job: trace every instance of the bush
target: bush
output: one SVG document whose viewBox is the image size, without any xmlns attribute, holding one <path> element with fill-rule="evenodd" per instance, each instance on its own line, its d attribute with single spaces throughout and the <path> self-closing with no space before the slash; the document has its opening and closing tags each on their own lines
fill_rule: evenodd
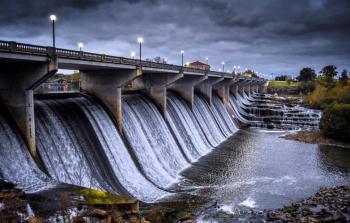
<svg viewBox="0 0 350 223">
<path fill-rule="evenodd" d="M 321 119 L 320 126 L 321 131 L 324 136 L 346 142 L 350 142 L 350 104 L 340 104 L 335 102 L 327 107 Z"/>
<path fill-rule="evenodd" d="M 350 104 L 350 84 L 349 84 L 345 86 L 337 82 L 333 88 L 328 88 L 322 84 L 321 84 L 319 79 L 318 82 L 315 88 L 311 94 L 309 95 L 305 101 L 305 104 L 310 107 L 315 108 L 319 108 L 324 109 L 334 102 L 342 103 L 346 104 Z"/>
</svg>

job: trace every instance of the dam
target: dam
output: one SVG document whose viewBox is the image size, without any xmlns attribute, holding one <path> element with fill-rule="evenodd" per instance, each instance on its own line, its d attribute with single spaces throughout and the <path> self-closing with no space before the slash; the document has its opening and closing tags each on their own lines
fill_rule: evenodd
<svg viewBox="0 0 350 223">
<path fill-rule="evenodd" d="M 254 205 L 249 189 L 252 184 L 257 188 L 254 192 L 262 207 L 275 207 L 265 200 L 278 198 L 278 205 L 289 199 L 276 196 L 288 185 L 303 187 L 297 197 L 313 192 L 317 186 L 342 184 L 348 180 L 347 173 L 333 170 L 321 154 L 329 150 L 309 146 L 310 158 L 301 158 L 293 155 L 304 152 L 299 150 L 300 144 L 286 143 L 274 133 L 267 133 L 259 129 L 295 130 L 301 127 L 317 128 L 320 117 L 320 112 L 298 107 L 285 107 L 283 100 L 272 100 L 270 95 L 265 95 L 267 79 L 253 78 L 221 72 L 211 71 L 91 53 L 11 42 L 0 41 L 0 100 L 1 104 L 0 123 L 0 178 L 12 182 L 28 193 L 35 193 L 62 183 L 103 190 L 113 193 L 134 197 L 147 204 L 180 196 L 186 190 L 190 196 L 201 196 L 209 203 L 216 199 L 222 207 L 231 206 L 225 194 L 237 204 Z M 58 69 L 74 69 L 80 72 L 80 92 L 67 94 L 35 94 L 35 90 L 46 80 L 54 75 Z M 304 174 L 294 176 L 294 171 L 303 172 L 293 166 L 293 162 L 310 167 Z M 285 165 L 278 173 L 274 172 L 273 165 L 285 161 Z M 286 151 L 276 150 L 285 143 Z M 271 190 L 267 190 L 267 185 L 275 185 Z M 283 159 L 292 157 L 293 161 Z"/>
</svg>

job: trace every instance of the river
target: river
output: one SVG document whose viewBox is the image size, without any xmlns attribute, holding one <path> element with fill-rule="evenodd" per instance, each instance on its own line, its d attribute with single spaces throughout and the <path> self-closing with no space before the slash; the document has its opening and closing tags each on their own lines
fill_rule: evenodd
<svg viewBox="0 0 350 223">
<path fill-rule="evenodd" d="M 176 195 L 163 199 L 164 202 L 174 203 L 192 200 L 191 204 L 182 206 L 195 214 L 201 222 L 221 222 L 223 215 L 216 215 L 220 212 L 232 214 L 252 208 L 256 210 L 279 208 L 288 203 L 302 199 L 311 195 L 318 191 L 320 187 L 350 184 L 350 150 L 348 149 L 304 143 L 280 138 L 280 136 L 288 132 L 268 131 L 257 129 L 242 129 L 220 145 L 210 153 L 202 157 L 182 172 L 180 180 L 170 188 L 177 191 Z"/>
</svg>

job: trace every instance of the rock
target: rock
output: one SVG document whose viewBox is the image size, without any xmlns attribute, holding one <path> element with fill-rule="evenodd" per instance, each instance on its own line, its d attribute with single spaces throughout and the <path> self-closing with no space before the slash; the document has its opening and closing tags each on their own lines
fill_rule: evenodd
<svg viewBox="0 0 350 223">
<path fill-rule="evenodd" d="M 85 221 L 84 217 L 80 216 L 78 216 L 73 219 L 73 223 L 86 223 L 86 219 Z"/>
<path fill-rule="evenodd" d="M 178 219 L 177 223 L 196 223 L 196 221 L 190 218 L 183 218 L 179 220 Z"/>
<path fill-rule="evenodd" d="M 145 220 L 145 218 L 141 218 L 140 223 L 152 223 L 149 221 Z"/>
<path fill-rule="evenodd" d="M 312 217 L 308 217 L 308 223 L 318 223 L 319 222 L 316 218 Z"/>
<path fill-rule="evenodd" d="M 43 223 L 43 220 L 41 218 L 33 217 L 29 219 L 28 222 L 29 223 Z"/>
<path fill-rule="evenodd" d="M 123 220 L 123 213 L 121 213 L 121 212 L 117 210 L 113 210 L 111 214 L 112 217 L 115 222 L 117 222 Z"/>
<path fill-rule="evenodd" d="M 89 215 L 94 217 L 101 218 L 106 218 L 108 216 L 108 212 L 107 211 L 102 209 L 99 209 L 95 208 L 97 209 L 92 209 L 89 213 Z"/>
</svg>

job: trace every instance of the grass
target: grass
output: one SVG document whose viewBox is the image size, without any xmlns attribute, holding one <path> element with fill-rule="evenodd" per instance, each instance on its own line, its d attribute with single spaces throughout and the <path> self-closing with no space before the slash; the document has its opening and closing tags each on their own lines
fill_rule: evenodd
<svg viewBox="0 0 350 223">
<path fill-rule="evenodd" d="M 287 81 L 269 81 L 269 83 L 268 87 L 297 87 L 301 84 L 298 82 L 290 82 L 289 85 Z"/>
</svg>

